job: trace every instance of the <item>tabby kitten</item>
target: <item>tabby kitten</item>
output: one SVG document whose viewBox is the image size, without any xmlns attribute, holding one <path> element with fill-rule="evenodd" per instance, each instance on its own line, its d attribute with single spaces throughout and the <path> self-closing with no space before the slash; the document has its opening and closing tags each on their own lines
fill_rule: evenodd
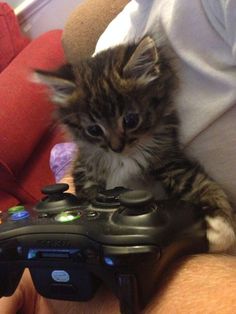
<svg viewBox="0 0 236 314">
<path fill-rule="evenodd" d="M 49 85 L 53 102 L 57 104 L 57 112 L 62 123 L 67 126 L 79 148 L 79 153 L 74 163 L 73 177 L 77 195 L 82 198 L 92 198 L 98 187 L 111 188 L 117 186 L 124 186 L 130 188 L 149 188 L 156 181 L 160 181 L 169 197 L 173 197 L 200 204 L 206 208 L 207 235 L 209 242 L 209 249 L 213 252 L 224 251 L 232 247 L 235 241 L 232 208 L 225 194 L 219 186 L 209 177 L 198 163 L 187 158 L 179 145 L 178 136 L 179 123 L 173 99 L 173 91 L 177 86 L 178 81 L 170 61 L 164 48 L 159 48 L 151 37 L 147 36 L 137 43 L 120 45 L 102 52 L 94 56 L 72 65 L 68 64 L 56 72 L 35 71 L 39 82 Z"/>
</svg>

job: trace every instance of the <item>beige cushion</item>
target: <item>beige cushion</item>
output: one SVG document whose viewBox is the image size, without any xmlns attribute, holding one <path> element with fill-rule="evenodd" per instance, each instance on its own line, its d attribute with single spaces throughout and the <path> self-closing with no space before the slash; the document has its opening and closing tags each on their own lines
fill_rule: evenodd
<svg viewBox="0 0 236 314">
<path fill-rule="evenodd" d="M 109 23 L 123 8 L 128 2 L 127 0 L 86 0 L 73 11 L 66 24 L 63 35 L 62 41 L 66 56 L 68 61 L 74 63 L 80 58 L 86 57 L 90 55 L 94 52 L 95 46 L 98 39 Z"/>
</svg>

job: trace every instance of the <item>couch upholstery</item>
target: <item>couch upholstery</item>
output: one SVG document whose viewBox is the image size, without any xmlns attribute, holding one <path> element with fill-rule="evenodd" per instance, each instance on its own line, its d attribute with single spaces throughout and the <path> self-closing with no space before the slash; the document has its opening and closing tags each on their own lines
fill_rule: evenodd
<svg viewBox="0 0 236 314">
<path fill-rule="evenodd" d="M 96 43 L 99 37 L 108 25 L 112 20 L 124 7 L 129 1 L 127 0 L 114 0 L 110 1 L 106 0 L 86 0 L 73 11 L 66 24 L 63 33 L 62 42 L 66 57 L 68 61 L 72 63 L 76 62 L 80 58 L 82 58 L 92 54 L 94 51 Z"/>
<path fill-rule="evenodd" d="M 41 195 L 40 190 L 43 185 L 51 183 L 54 179 L 49 168 L 49 156 L 51 148 L 54 144 L 62 140 L 60 132 L 53 121 L 51 115 L 53 106 L 49 101 L 43 87 L 30 82 L 31 69 L 35 68 L 52 69 L 57 67 L 64 62 L 64 55 L 61 43 L 62 30 L 55 30 L 44 34 L 27 45 L 0 74 L 0 97 L 1 101 L 0 122 L 0 210 L 5 209 L 11 205 L 19 203 L 26 203 L 35 202 Z"/>
<path fill-rule="evenodd" d="M 5 68 L 22 49 L 28 44 L 30 40 L 24 36 L 21 32 L 17 19 L 12 8 L 8 4 L 4 2 L 0 2 L 0 28 L 1 32 L 0 41 L 0 72 Z"/>
</svg>

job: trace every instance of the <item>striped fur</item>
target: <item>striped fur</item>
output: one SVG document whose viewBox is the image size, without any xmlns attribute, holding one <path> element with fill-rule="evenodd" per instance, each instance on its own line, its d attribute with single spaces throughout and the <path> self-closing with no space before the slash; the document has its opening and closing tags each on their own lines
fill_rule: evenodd
<svg viewBox="0 0 236 314">
<path fill-rule="evenodd" d="M 57 104 L 59 120 L 68 128 L 79 148 L 79 154 L 74 163 L 74 179 L 77 195 L 82 198 L 92 198 L 96 192 L 98 186 L 109 188 L 122 185 L 131 188 L 147 188 L 148 184 L 160 180 L 169 196 L 201 204 L 206 212 L 207 232 L 211 251 L 223 251 L 231 247 L 235 241 L 232 209 L 227 197 L 220 187 L 207 175 L 202 167 L 195 161 L 189 160 L 182 151 L 178 139 L 179 122 L 173 100 L 178 81 L 172 63 L 165 48 L 157 48 L 153 39 L 147 36 L 138 43 L 123 45 L 104 51 L 94 57 L 82 60 L 78 64 L 65 66 L 58 71 L 53 73 L 41 71 L 36 72 L 38 79 L 50 86 L 53 101 Z"/>
</svg>

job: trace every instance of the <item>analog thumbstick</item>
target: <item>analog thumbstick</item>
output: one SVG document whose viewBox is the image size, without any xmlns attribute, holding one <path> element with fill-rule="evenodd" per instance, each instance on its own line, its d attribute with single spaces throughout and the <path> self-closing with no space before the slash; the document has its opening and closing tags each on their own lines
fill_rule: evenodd
<svg viewBox="0 0 236 314">
<path fill-rule="evenodd" d="M 156 212 L 153 206 L 154 200 L 153 196 L 150 192 L 143 190 L 134 190 L 130 191 L 120 194 L 120 201 L 121 207 L 114 213 L 113 218 L 113 222 L 120 224 L 136 226 L 151 226 L 156 220 Z"/>
<path fill-rule="evenodd" d="M 67 209 L 67 210 L 72 207 L 72 208 L 79 205 L 79 204 L 78 200 L 76 196 L 70 193 L 66 193 L 64 192 L 68 190 L 69 186 L 69 185 L 65 183 L 61 183 L 59 184 L 55 184 L 46 186 L 41 189 L 42 193 L 46 195 L 43 199 L 36 204 L 35 208 L 37 211 L 49 213 L 55 213 L 60 212 Z"/>
<path fill-rule="evenodd" d="M 123 208 L 121 211 L 121 215 L 130 216 L 137 216 L 146 214 L 151 212 L 152 210 L 151 206 L 150 206 L 154 199 L 152 194 L 150 192 L 143 190 L 132 190 L 134 191 L 129 191 L 124 193 L 120 195 L 120 203 Z"/>
<path fill-rule="evenodd" d="M 48 185 L 42 188 L 42 190 L 41 190 L 43 194 L 48 195 L 52 195 L 65 192 L 66 191 L 69 189 L 69 185 L 65 183 L 57 183 L 59 184 Z"/>
<path fill-rule="evenodd" d="M 153 196 L 150 192 L 143 190 L 135 190 L 133 191 L 129 191 L 124 193 L 120 195 L 120 203 L 125 207 L 131 208 L 132 207 L 138 208 L 141 207 L 145 207 L 154 201 Z"/>
</svg>

